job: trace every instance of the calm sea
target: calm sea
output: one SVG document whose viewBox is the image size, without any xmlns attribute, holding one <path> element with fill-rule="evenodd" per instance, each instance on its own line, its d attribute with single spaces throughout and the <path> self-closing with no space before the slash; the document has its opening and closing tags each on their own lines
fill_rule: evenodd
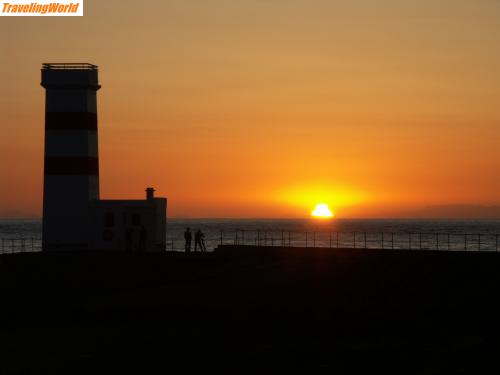
<svg viewBox="0 0 500 375">
<path fill-rule="evenodd" d="M 236 243 L 252 245 L 257 244 L 272 246 L 286 245 L 301 246 L 345 247 L 392 248 L 413 248 L 453 250 L 476 250 L 494 250 L 498 248 L 498 234 L 500 234 L 500 220 L 372 220 L 336 219 L 329 221 L 320 221 L 313 219 L 169 219 L 167 229 L 167 249 L 181 250 L 184 246 L 183 233 L 188 226 L 193 232 L 199 229 L 205 234 L 205 241 L 208 249 L 211 250 L 221 243 L 228 244 Z M 41 220 L 0 219 L 0 239 L 41 239 Z"/>
</svg>

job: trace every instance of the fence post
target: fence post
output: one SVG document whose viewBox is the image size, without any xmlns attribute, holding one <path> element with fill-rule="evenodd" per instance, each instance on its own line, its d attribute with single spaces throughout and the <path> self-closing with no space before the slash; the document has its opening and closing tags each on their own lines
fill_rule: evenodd
<svg viewBox="0 0 500 375">
<path fill-rule="evenodd" d="M 245 230 L 242 230 L 242 244 L 244 247 L 245 243 Z"/>
<path fill-rule="evenodd" d="M 332 246 L 332 234 L 333 233 L 329 232 L 329 247 L 331 250 Z"/>
<path fill-rule="evenodd" d="M 392 231 L 391 236 L 391 247 L 393 251 L 394 248 L 394 234 Z"/>
<path fill-rule="evenodd" d="M 353 235 L 353 244 L 355 250 L 356 248 L 356 232 L 354 232 Z"/>
<path fill-rule="evenodd" d="M 308 246 L 308 232 L 306 232 L 306 249 Z"/>
<path fill-rule="evenodd" d="M 31 241 L 31 251 L 34 252 L 34 239 L 32 236 Z"/>
<path fill-rule="evenodd" d="M 422 250 L 422 234 L 420 231 L 419 236 L 419 249 Z"/>
<path fill-rule="evenodd" d="M 439 233 L 436 233 L 436 250 L 439 251 Z"/>
<path fill-rule="evenodd" d="M 316 232 L 313 232 L 313 248 L 316 248 Z"/>
<path fill-rule="evenodd" d="M 382 232 L 381 235 L 381 246 L 383 250 L 384 248 L 384 232 Z"/>
<path fill-rule="evenodd" d="M 464 234 L 464 250 L 467 251 L 467 234 Z"/>
<path fill-rule="evenodd" d="M 364 248 L 367 249 L 367 237 L 366 239 L 367 235 L 366 237 L 366 232 L 364 232 Z"/>
<path fill-rule="evenodd" d="M 497 234 L 496 234 L 495 238 L 496 236 L 495 251 L 498 252 L 498 239 L 499 235 Z"/>
<path fill-rule="evenodd" d="M 282 247 L 286 247 L 284 245 L 284 233 L 282 230 L 281 235 L 281 243 Z"/>
<path fill-rule="evenodd" d="M 264 245 L 266 248 L 267 244 L 267 231 L 265 231 L 264 236 Z"/>
<path fill-rule="evenodd" d="M 410 231 L 409 236 L 409 250 L 412 250 L 412 242 L 411 240 L 412 234 Z"/>
<path fill-rule="evenodd" d="M 238 245 L 238 229 L 235 234 L 235 236 L 234 245 Z"/>
<path fill-rule="evenodd" d="M 481 234 L 478 234 L 478 251 L 481 251 Z"/>
<path fill-rule="evenodd" d="M 450 251 L 450 234 L 448 233 L 447 237 L 448 245 L 447 243 L 448 251 Z"/>
<path fill-rule="evenodd" d="M 291 242 L 291 233 L 289 230 L 288 235 L 288 241 L 289 247 L 292 247 Z"/>
<path fill-rule="evenodd" d="M 339 232 L 336 232 L 336 247 L 338 250 L 339 246 Z"/>
<path fill-rule="evenodd" d="M 220 234 L 220 244 L 222 247 L 223 243 L 223 231 L 221 231 Z"/>
</svg>

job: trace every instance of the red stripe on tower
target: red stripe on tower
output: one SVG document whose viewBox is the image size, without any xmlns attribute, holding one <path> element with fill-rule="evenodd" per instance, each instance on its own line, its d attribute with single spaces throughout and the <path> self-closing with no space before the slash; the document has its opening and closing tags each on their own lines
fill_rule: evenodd
<svg viewBox="0 0 500 375">
<path fill-rule="evenodd" d="M 45 130 L 84 130 L 97 131 L 97 114 L 89 112 L 46 112 L 45 117 Z"/>
<path fill-rule="evenodd" d="M 46 156 L 44 164 L 44 173 L 46 176 L 51 175 L 86 175 L 99 176 L 99 167 L 98 158 L 92 157 L 54 157 Z"/>
</svg>

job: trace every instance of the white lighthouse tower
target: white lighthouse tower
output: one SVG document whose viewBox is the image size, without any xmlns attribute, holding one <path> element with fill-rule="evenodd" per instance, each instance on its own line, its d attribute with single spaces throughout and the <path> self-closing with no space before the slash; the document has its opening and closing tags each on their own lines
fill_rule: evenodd
<svg viewBox="0 0 500 375">
<path fill-rule="evenodd" d="M 43 224 L 43 250 L 53 250 L 60 251 L 89 249 L 89 201 L 99 200 L 99 173 L 96 93 L 99 88 L 97 66 L 89 64 L 43 64 L 41 75 L 41 84 L 46 90 L 45 137 Z"/>
</svg>

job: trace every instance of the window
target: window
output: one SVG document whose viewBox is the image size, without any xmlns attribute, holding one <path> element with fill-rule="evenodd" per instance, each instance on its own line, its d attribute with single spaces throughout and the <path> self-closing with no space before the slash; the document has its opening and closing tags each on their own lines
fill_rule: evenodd
<svg viewBox="0 0 500 375">
<path fill-rule="evenodd" d="M 104 227 L 114 227 L 115 223 L 114 213 L 105 213 L 104 216 Z"/>
</svg>

